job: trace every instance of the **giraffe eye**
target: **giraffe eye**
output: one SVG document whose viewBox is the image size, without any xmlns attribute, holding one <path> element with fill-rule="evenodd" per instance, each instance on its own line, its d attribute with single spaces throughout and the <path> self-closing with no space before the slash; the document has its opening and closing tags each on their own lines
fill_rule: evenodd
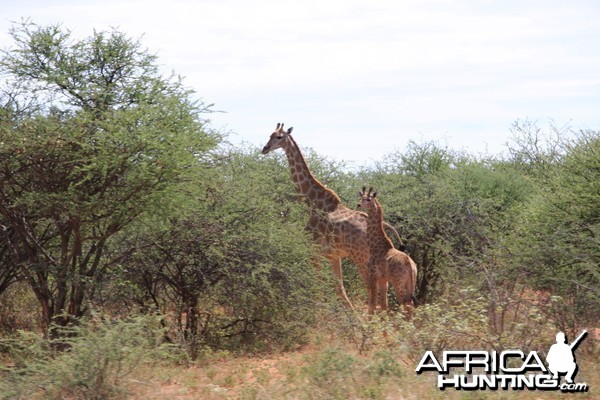
<svg viewBox="0 0 600 400">
<path fill-rule="evenodd" d="M 284 137 L 282 136 L 277 136 L 276 138 L 279 140 L 280 140 Z"/>
</svg>

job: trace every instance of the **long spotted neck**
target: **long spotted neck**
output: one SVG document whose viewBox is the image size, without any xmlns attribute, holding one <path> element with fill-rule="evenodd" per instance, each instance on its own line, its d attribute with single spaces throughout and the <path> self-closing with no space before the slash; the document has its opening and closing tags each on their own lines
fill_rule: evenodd
<svg viewBox="0 0 600 400">
<path fill-rule="evenodd" d="M 289 163 L 292 179 L 295 184 L 297 191 L 306 198 L 311 208 L 318 209 L 326 212 L 330 212 L 336 209 L 341 201 L 338 195 L 334 192 L 326 187 L 313 176 L 297 144 L 291 136 L 288 137 L 283 147 Z"/>
<path fill-rule="evenodd" d="M 367 210 L 368 215 L 367 232 L 368 241 L 370 249 L 389 249 L 394 247 L 390 239 L 385 232 L 383 224 L 383 213 L 382 208 L 377 199 L 373 198 L 371 201 L 371 205 Z"/>
</svg>

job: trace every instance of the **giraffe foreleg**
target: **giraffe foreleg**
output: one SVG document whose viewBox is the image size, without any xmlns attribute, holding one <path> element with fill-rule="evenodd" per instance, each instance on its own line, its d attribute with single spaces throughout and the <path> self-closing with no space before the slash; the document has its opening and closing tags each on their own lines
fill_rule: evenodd
<svg viewBox="0 0 600 400">
<path fill-rule="evenodd" d="M 374 271 L 369 271 L 367 282 L 367 294 L 368 314 L 373 315 L 376 309 L 377 305 L 378 284 L 376 275 L 375 275 Z"/>
<path fill-rule="evenodd" d="M 335 286 L 336 292 L 341 298 L 345 305 L 349 308 L 353 310 L 354 308 L 351 302 L 346 293 L 343 281 L 342 263 L 340 258 L 329 258 L 335 277 L 336 281 Z"/>
<path fill-rule="evenodd" d="M 378 278 L 377 280 L 378 284 L 379 296 L 379 303 L 382 311 L 384 311 L 388 310 L 388 295 L 387 297 L 388 289 L 388 280 L 384 278 Z"/>
</svg>

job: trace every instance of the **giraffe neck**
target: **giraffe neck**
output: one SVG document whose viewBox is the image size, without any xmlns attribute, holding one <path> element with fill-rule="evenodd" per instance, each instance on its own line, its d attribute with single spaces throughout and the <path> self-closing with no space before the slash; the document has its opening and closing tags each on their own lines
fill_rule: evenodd
<svg viewBox="0 0 600 400">
<path fill-rule="evenodd" d="M 390 239 L 385 232 L 383 224 L 383 211 L 377 199 L 373 198 L 371 206 L 368 211 L 368 217 L 367 234 L 369 245 L 371 249 L 389 249 L 394 247 Z"/>
<path fill-rule="evenodd" d="M 298 192 L 306 198 L 311 208 L 322 210 L 328 212 L 333 211 L 342 202 L 336 193 L 326 187 L 313 176 L 297 144 L 291 136 L 288 137 L 284 150 L 288 160 L 292 178 Z"/>
</svg>

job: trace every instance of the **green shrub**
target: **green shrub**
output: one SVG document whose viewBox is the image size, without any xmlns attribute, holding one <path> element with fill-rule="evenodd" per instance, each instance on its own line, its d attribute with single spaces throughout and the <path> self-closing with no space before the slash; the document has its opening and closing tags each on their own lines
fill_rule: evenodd
<svg viewBox="0 0 600 400">
<path fill-rule="evenodd" d="M 327 290 L 328 278 L 333 276 L 328 269 L 316 270 L 312 264 L 317 252 L 304 227 L 309 215 L 304 205 L 297 199 L 287 169 L 275 159 L 261 159 L 256 151 L 246 152 L 237 151 L 223 154 L 214 161 L 220 173 L 194 205 L 195 211 L 171 219 L 163 225 L 157 227 L 155 221 L 148 221 L 151 228 L 139 229 L 122 242 L 126 256 L 120 260 L 123 272 L 103 294 L 105 298 L 110 298 L 112 293 L 124 297 L 122 302 L 127 304 L 127 296 L 133 295 L 137 304 L 165 315 L 171 340 L 187 348 L 191 359 L 196 359 L 204 350 L 258 351 L 295 348 L 305 342 L 308 329 L 315 320 L 315 312 L 328 297 Z M 333 290 L 333 282 L 328 287 Z"/>
<path fill-rule="evenodd" d="M 402 376 L 402 371 L 395 354 L 385 351 L 379 351 L 368 357 L 356 357 L 343 350 L 335 348 L 329 348 L 324 350 L 316 357 L 310 360 L 301 370 L 301 375 L 308 382 L 300 388 L 297 396 L 301 398 L 332 399 L 364 398 L 371 399 L 386 399 L 386 390 L 391 382 L 398 379 Z"/>
<path fill-rule="evenodd" d="M 15 361 L 14 368 L 4 368 L 4 376 L 0 383 L 0 392 L 3 399 L 25 399 L 34 398 L 55 399 L 66 398 L 89 399 L 113 399 L 126 397 L 126 378 L 137 368 L 145 363 L 154 362 L 168 356 L 171 352 L 158 344 L 161 333 L 156 318 L 145 317 L 122 321 L 102 321 L 94 320 L 82 321 L 78 326 L 63 328 L 63 338 L 59 340 L 47 340 L 30 333 L 22 332 L 13 339 L 2 340 L 2 345 L 8 349 Z"/>
</svg>

